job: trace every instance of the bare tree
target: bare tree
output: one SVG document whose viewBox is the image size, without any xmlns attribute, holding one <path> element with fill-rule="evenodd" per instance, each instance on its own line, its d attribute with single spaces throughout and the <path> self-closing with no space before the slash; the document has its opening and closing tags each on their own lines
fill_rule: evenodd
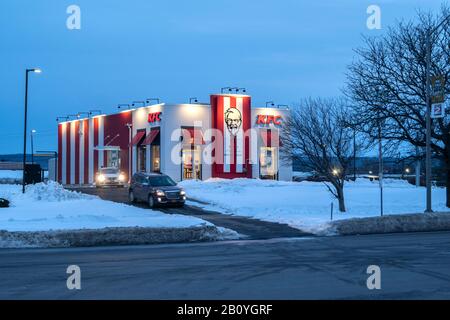
<svg viewBox="0 0 450 320">
<path fill-rule="evenodd" d="M 291 110 L 289 118 L 285 120 L 283 146 L 286 156 L 291 157 L 310 170 L 326 178 L 325 184 L 331 193 L 339 202 L 339 209 L 342 213 L 346 211 L 344 196 L 344 185 L 346 177 L 352 167 L 355 152 L 359 152 L 361 144 L 359 139 L 354 139 L 354 130 L 346 124 L 350 116 L 345 99 L 314 99 L 310 98 L 303 101 L 301 105 Z"/>
<path fill-rule="evenodd" d="M 416 21 L 400 22 L 388 30 L 384 37 L 364 38 L 365 46 L 356 50 L 357 58 L 349 67 L 347 78 L 346 95 L 354 101 L 355 125 L 359 131 L 368 134 L 371 138 L 376 139 L 378 134 L 377 120 L 383 120 L 382 138 L 404 146 L 409 144 L 412 148 L 406 148 L 402 150 L 417 150 L 426 146 L 426 41 L 427 33 L 438 25 L 450 12 L 447 7 L 443 7 L 439 15 L 419 13 Z M 445 92 L 449 93 L 450 59 L 450 24 L 446 23 L 438 32 L 431 35 L 432 51 L 431 75 L 442 75 L 446 81 Z M 444 160 L 447 170 L 447 207 L 450 207 L 450 121 L 444 118 L 434 120 L 432 126 L 431 146 L 434 157 Z"/>
</svg>

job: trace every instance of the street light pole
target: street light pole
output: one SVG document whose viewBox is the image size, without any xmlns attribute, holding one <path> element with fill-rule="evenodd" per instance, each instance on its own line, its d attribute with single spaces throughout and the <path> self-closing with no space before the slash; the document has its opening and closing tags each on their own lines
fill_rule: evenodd
<svg viewBox="0 0 450 320">
<path fill-rule="evenodd" d="M 379 150 L 379 177 L 380 197 L 380 214 L 382 217 L 384 212 L 383 199 L 383 170 L 384 172 L 383 163 L 383 159 L 382 142 L 381 125 L 380 121 L 380 117 L 379 116 L 378 123 L 378 130 Z"/>
<path fill-rule="evenodd" d="M 23 154 L 23 163 L 22 169 L 23 173 L 22 178 L 22 193 L 25 193 L 25 177 L 26 155 L 26 151 L 27 129 L 27 120 L 28 98 L 28 76 L 29 72 L 41 73 L 41 69 L 34 68 L 32 69 L 26 69 L 25 86 L 25 96 L 24 117 L 24 133 Z"/>
<path fill-rule="evenodd" d="M 357 130 L 353 129 L 353 164 L 354 180 L 356 183 L 356 131 Z"/>
<path fill-rule="evenodd" d="M 431 173 L 432 173 L 431 166 L 431 160 L 432 162 L 431 153 L 431 82 L 431 53 L 432 55 L 431 39 L 432 35 L 440 29 L 449 19 L 450 15 L 448 15 L 433 29 L 427 28 L 426 39 L 426 102 L 426 166 L 425 170 L 426 174 L 426 208 L 425 213 L 429 213 L 433 212 L 432 210 Z"/>
<path fill-rule="evenodd" d="M 426 40 L 426 208 L 425 213 L 432 213 L 431 194 L 431 103 L 430 80 L 431 58 L 431 32 L 432 31 L 428 30 Z"/>
</svg>

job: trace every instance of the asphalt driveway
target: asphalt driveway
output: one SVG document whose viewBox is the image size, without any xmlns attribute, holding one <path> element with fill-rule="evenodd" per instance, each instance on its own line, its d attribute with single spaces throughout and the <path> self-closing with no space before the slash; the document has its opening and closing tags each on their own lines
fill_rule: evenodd
<svg viewBox="0 0 450 320">
<path fill-rule="evenodd" d="M 312 235 L 284 224 L 269 222 L 238 216 L 227 215 L 212 211 L 205 210 L 195 205 L 186 205 L 182 208 L 165 207 L 157 208 L 157 210 L 170 214 L 179 214 L 197 217 L 210 222 L 217 226 L 231 229 L 254 240 L 259 239 L 287 238 L 296 237 L 312 236 Z M 74 190 L 88 194 L 96 195 L 105 200 L 129 204 L 128 199 L 127 188 L 105 188 L 83 187 L 68 187 L 68 189 Z M 139 203 L 133 205 L 144 208 L 149 208 L 145 203 Z"/>
</svg>

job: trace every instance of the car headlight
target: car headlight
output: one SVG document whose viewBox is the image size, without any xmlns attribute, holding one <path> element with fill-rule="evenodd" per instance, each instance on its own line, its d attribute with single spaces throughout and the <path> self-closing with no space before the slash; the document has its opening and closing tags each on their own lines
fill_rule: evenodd
<svg viewBox="0 0 450 320">
<path fill-rule="evenodd" d="M 125 175 L 124 174 L 120 174 L 118 178 L 120 182 L 121 181 L 125 181 Z"/>
<path fill-rule="evenodd" d="M 181 196 L 185 196 L 186 194 L 187 193 L 183 190 L 181 190 L 180 193 Z"/>
<path fill-rule="evenodd" d="M 161 197 L 165 196 L 165 192 L 161 190 L 157 190 L 156 193 L 157 196 Z"/>
<path fill-rule="evenodd" d="M 100 182 L 104 182 L 105 180 L 105 176 L 103 174 L 99 174 L 101 175 L 98 175 L 97 180 Z"/>
</svg>

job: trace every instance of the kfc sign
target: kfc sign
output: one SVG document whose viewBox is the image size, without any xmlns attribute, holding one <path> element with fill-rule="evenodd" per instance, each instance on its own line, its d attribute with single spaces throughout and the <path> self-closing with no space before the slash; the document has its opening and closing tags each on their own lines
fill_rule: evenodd
<svg viewBox="0 0 450 320">
<path fill-rule="evenodd" d="M 161 121 L 161 112 L 156 112 L 152 113 L 149 113 L 148 116 L 148 122 L 151 123 L 157 122 Z"/>
<path fill-rule="evenodd" d="M 282 123 L 282 117 L 279 115 L 257 115 L 256 125 L 268 125 L 272 123 L 272 124 L 277 125 L 281 125 Z"/>
</svg>

